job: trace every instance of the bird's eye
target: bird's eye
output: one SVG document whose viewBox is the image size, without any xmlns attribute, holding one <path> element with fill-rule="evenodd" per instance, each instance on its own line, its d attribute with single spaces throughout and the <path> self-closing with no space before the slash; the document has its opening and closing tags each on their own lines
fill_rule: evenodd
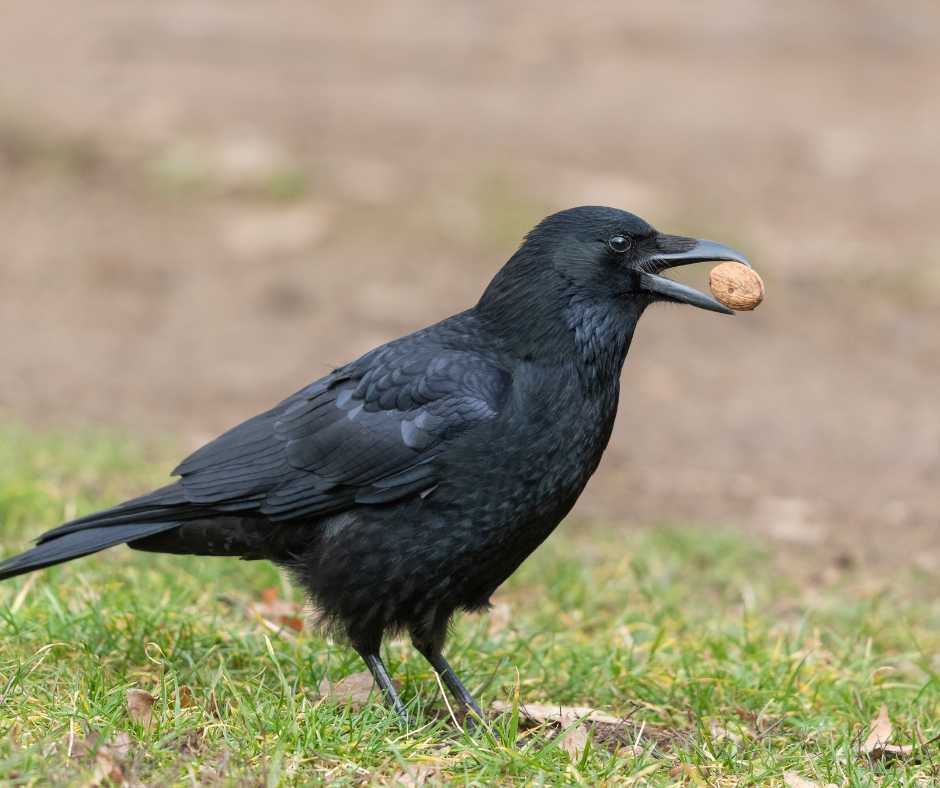
<svg viewBox="0 0 940 788">
<path fill-rule="evenodd" d="M 620 254 L 625 253 L 630 248 L 631 244 L 630 239 L 622 235 L 615 235 L 608 240 L 608 246 L 612 252 Z"/>
</svg>

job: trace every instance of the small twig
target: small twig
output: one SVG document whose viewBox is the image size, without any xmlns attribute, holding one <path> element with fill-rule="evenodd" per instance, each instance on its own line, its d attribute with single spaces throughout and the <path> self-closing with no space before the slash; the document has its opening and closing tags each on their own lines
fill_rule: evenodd
<svg viewBox="0 0 940 788">
<path fill-rule="evenodd" d="M 756 737 L 757 741 L 761 741 L 778 727 L 779 727 L 786 718 L 784 717 L 780 717 L 766 728 L 758 731 Z"/>
<path fill-rule="evenodd" d="M 625 729 L 627 725 L 635 714 L 643 707 L 643 704 L 636 701 L 631 701 L 632 707 L 628 713 L 622 716 L 616 727 L 617 730 Z M 646 721 L 641 722 L 641 734 L 645 727 Z"/>
<path fill-rule="evenodd" d="M 640 747 L 640 742 L 645 729 L 646 722 L 644 720 L 640 726 L 634 743 L 634 747 L 636 748 Z"/>
<path fill-rule="evenodd" d="M 289 641 L 294 642 L 297 640 L 297 636 L 292 633 L 285 625 L 281 625 L 269 620 L 263 616 L 257 614 L 262 624 L 275 634 L 289 640 Z"/>
</svg>

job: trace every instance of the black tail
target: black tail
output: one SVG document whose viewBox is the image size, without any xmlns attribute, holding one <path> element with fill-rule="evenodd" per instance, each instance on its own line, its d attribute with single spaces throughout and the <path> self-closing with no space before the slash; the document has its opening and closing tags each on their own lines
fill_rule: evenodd
<svg viewBox="0 0 940 788">
<path fill-rule="evenodd" d="M 184 496 L 180 485 L 176 483 L 115 507 L 68 522 L 41 535 L 34 548 L 0 563 L 0 580 L 81 557 L 119 544 L 149 537 L 177 528 L 183 520 L 194 515 Z"/>
<path fill-rule="evenodd" d="M 87 527 L 41 543 L 34 548 L 0 563 L 0 580 L 64 562 L 96 552 L 126 542 L 130 542 L 179 527 L 179 522 L 161 522 Z"/>
<path fill-rule="evenodd" d="M 216 512 L 188 501 L 179 482 L 106 510 L 75 519 L 42 534 L 34 548 L 0 563 L 0 580 L 88 555 L 122 543 L 136 550 L 181 554 L 240 557 L 245 559 L 282 558 L 298 551 L 311 536 L 304 529 L 272 524 L 264 519 Z"/>
</svg>

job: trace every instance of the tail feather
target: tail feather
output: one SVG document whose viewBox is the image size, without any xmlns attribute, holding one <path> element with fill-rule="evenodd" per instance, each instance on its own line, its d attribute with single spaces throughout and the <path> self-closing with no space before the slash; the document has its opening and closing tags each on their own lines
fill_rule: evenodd
<svg viewBox="0 0 940 788">
<path fill-rule="evenodd" d="M 179 527 L 179 522 L 165 522 L 135 523 L 86 527 L 40 543 L 34 548 L 0 563 L 0 580 L 64 562 L 72 559 L 91 554 L 118 544 L 152 536 Z"/>
<path fill-rule="evenodd" d="M 34 548 L 0 563 L 0 580 L 97 552 L 121 543 L 144 539 L 173 529 L 191 516 L 190 507 L 180 484 L 177 482 L 109 509 L 75 519 L 46 532 L 39 537 Z"/>
<path fill-rule="evenodd" d="M 0 563 L 0 580 L 91 554 L 122 543 L 139 550 L 196 555 L 235 556 L 254 559 L 290 553 L 298 536 L 295 528 L 273 528 L 267 521 L 207 509 L 188 500 L 181 483 L 177 482 L 111 508 L 72 520 L 42 534 L 33 548 Z"/>
<path fill-rule="evenodd" d="M 178 521 L 192 518 L 204 511 L 193 505 L 186 498 L 182 486 L 178 481 L 147 494 L 120 504 L 109 509 L 92 513 L 65 523 L 42 534 L 36 542 L 40 545 L 60 538 L 69 534 L 100 526 L 112 526 L 135 523 L 140 524 L 149 524 L 173 519 Z"/>
</svg>

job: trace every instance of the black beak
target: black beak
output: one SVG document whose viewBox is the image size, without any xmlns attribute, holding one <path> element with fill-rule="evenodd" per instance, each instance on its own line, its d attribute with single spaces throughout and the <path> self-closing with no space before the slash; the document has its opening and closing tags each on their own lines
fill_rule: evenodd
<svg viewBox="0 0 940 788">
<path fill-rule="evenodd" d="M 716 242 L 661 234 L 657 239 L 657 250 L 651 253 L 643 265 L 644 270 L 640 276 L 640 284 L 641 288 L 663 300 L 689 304 L 700 308 L 725 314 L 733 314 L 733 311 L 710 296 L 658 274 L 671 267 L 701 262 L 732 261 L 751 267 L 749 262 L 743 255 L 728 247 Z"/>
</svg>

